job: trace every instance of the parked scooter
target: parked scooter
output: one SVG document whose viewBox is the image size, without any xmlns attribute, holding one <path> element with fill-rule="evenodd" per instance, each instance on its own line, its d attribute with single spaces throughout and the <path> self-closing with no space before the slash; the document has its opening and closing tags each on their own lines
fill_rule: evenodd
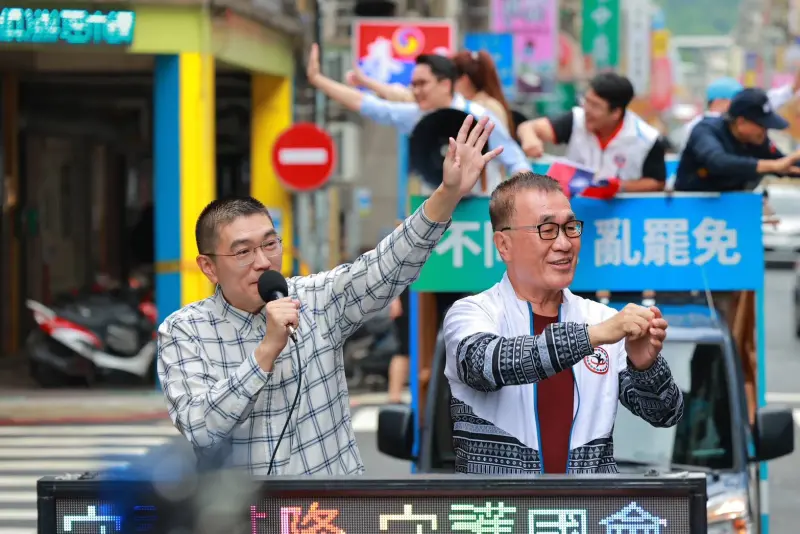
<svg viewBox="0 0 800 534">
<path fill-rule="evenodd" d="M 120 291 L 95 287 L 94 291 L 63 296 L 52 307 L 33 300 L 27 300 L 26 304 L 38 326 L 30 335 L 26 343 L 30 373 L 33 379 L 44 387 L 55 387 L 81 385 L 91 386 L 98 382 L 119 377 L 124 381 L 151 382 L 155 376 L 157 312 L 147 287 L 136 281 Z"/>
</svg>

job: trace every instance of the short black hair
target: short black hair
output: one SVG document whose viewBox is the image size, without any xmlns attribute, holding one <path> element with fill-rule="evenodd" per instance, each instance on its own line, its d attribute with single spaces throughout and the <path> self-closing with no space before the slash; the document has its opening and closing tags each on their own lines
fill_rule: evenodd
<svg viewBox="0 0 800 534">
<path fill-rule="evenodd" d="M 633 86 L 628 78 L 613 72 L 603 72 L 596 75 L 590 80 L 589 85 L 596 95 L 608 103 L 609 111 L 613 111 L 616 109 L 626 109 L 634 98 L 635 94 Z"/>
<path fill-rule="evenodd" d="M 272 218 L 264 204 L 252 197 L 230 197 L 214 200 L 205 207 L 198 218 L 195 229 L 196 245 L 200 254 L 212 254 L 217 245 L 219 228 L 232 222 L 240 217 L 262 214 L 267 216 L 272 223 Z"/>
<path fill-rule="evenodd" d="M 492 192 L 489 204 L 490 219 L 493 230 L 498 231 L 508 225 L 515 211 L 515 197 L 523 191 L 532 190 L 548 193 L 554 192 L 563 193 L 563 188 L 559 182 L 548 176 L 528 171 L 523 171 L 500 183 Z"/>
<path fill-rule="evenodd" d="M 429 67 L 432 73 L 438 81 L 449 80 L 454 85 L 459 75 L 456 65 L 450 58 L 437 54 L 421 54 L 416 59 L 416 65 L 425 65 Z"/>
</svg>

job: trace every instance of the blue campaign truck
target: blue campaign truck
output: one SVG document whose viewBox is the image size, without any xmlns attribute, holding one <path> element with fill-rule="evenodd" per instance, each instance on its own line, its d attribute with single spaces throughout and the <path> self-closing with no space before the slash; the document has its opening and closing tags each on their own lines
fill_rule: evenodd
<svg viewBox="0 0 800 534">
<path fill-rule="evenodd" d="M 585 225 L 578 270 L 571 290 L 584 296 L 601 300 L 618 309 L 630 302 L 655 303 L 669 320 L 668 340 L 663 352 L 686 399 L 685 416 L 675 428 L 654 428 L 620 407 L 614 432 L 616 458 L 622 472 L 663 471 L 691 471 L 707 473 L 709 533 L 719 534 L 768 533 L 767 462 L 794 452 L 794 422 L 790 409 L 765 405 L 765 352 L 763 314 L 763 250 L 760 237 L 761 199 L 756 193 L 725 194 L 622 196 L 610 202 L 573 198 L 573 208 Z M 412 339 L 412 368 L 421 371 L 411 376 L 412 405 L 384 407 L 379 414 L 378 446 L 385 454 L 412 461 L 416 472 L 452 472 L 455 464 L 450 413 L 450 388 L 444 375 L 445 351 L 440 335 L 430 356 Z M 422 293 L 442 291 L 471 293 L 483 290 L 499 280 L 504 267 L 494 259 L 481 217 L 488 218 L 487 199 L 470 199 L 457 209 L 451 228 L 413 287 L 410 299 L 412 335 L 416 334 Z M 722 306 L 744 292 L 751 294 L 756 334 L 756 365 L 748 367 L 749 355 L 740 353 L 739 333 L 730 331 L 731 318 L 723 318 Z M 616 240 L 609 238 L 611 220 L 617 231 Z M 477 250 L 480 242 L 488 250 Z"/>
</svg>

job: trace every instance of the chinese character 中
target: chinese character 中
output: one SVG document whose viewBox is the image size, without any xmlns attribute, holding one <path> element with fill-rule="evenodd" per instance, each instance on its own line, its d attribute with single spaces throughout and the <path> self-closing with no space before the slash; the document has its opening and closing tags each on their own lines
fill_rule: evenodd
<svg viewBox="0 0 800 534">
<path fill-rule="evenodd" d="M 688 233 L 689 227 L 688 219 L 647 219 L 644 224 L 645 228 L 643 264 L 661 266 L 667 265 L 674 266 L 684 266 L 690 264 L 690 245 Z"/>
<path fill-rule="evenodd" d="M 388 83 L 391 79 L 393 75 L 402 73 L 404 69 L 402 63 L 394 58 L 392 44 L 391 40 L 382 37 L 381 36 L 367 46 L 367 54 L 362 60 L 361 68 L 366 76 L 382 83 Z"/>
<path fill-rule="evenodd" d="M 726 221 L 705 217 L 693 232 L 698 250 L 704 252 L 693 259 L 694 263 L 701 266 L 707 263 L 716 256 L 718 262 L 722 265 L 737 265 L 741 259 L 741 253 L 734 251 L 737 247 L 737 230 L 726 228 Z"/>
<path fill-rule="evenodd" d="M 483 263 L 485 268 L 492 268 L 496 261 L 500 261 L 499 253 L 494 246 L 493 237 L 494 232 L 489 221 L 482 223 L 475 221 L 454 221 L 444 238 L 435 249 L 436 253 L 442 255 L 452 251 L 452 268 L 464 268 L 465 249 L 473 255 L 478 256 L 483 252 Z M 466 233 L 480 231 L 483 225 L 483 247 L 474 240 Z"/>
<path fill-rule="evenodd" d="M 389 528 L 389 523 L 393 521 L 404 522 L 409 522 L 416 523 L 416 534 L 423 534 L 423 526 L 421 523 L 428 523 L 431 531 L 436 531 L 438 527 L 438 517 L 434 514 L 414 514 L 412 509 L 414 505 L 408 504 L 403 505 L 403 514 L 381 514 L 379 518 L 379 527 L 380 531 L 387 531 Z"/>
<path fill-rule="evenodd" d="M 565 509 L 561 510 L 555 509 L 529 509 L 529 521 L 528 534 L 587 534 L 588 528 L 587 511 L 584 509 Z"/>
<path fill-rule="evenodd" d="M 495 506 L 490 502 L 486 502 L 482 507 L 470 504 L 451 504 L 451 514 L 447 517 L 451 522 L 451 530 L 459 532 L 466 532 L 472 534 L 511 534 L 514 529 L 514 518 L 505 516 L 516 513 L 516 507 L 506 507 L 502 501 Z"/>
<path fill-rule="evenodd" d="M 599 219 L 594 223 L 597 231 L 598 237 L 594 244 L 595 250 L 595 266 L 599 267 L 607 265 L 620 266 L 618 265 L 635 266 L 641 262 L 641 252 L 631 250 L 631 238 L 630 219 Z"/>
<path fill-rule="evenodd" d="M 307 513 L 304 515 L 301 507 L 282 507 L 280 512 L 281 516 L 281 534 L 346 534 L 346 532 L 334 524 L 339 514 L 339 510 L 336 509 L 326 510 L 319 509 L 319 502 L 314 502 L 309 508 Z"/>
</svg>

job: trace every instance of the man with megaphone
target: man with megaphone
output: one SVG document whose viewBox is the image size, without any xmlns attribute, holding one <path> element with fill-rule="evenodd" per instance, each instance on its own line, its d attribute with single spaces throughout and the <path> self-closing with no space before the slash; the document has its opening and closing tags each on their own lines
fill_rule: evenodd
<svg viewBox="0 0 800 534">
<path fill-rule="evenodd" d="M 422 162 L 414 169 L 422 174 L 423 180 L 435 189 L 436 185 L 431 182 L 440 180 L 442 155 L 438 149 L 446 150 L 448 137 L 454 137 L 466 115 L 473 115 L 476 120 L 486 116 L 496 125 L 488 140 L 488 149 L 503 147 L 503 152 L 496 158 L 509 175 L 532 169 L 521 147 L 514 140 L 499 118 L 482 106 L 466 99 L 453 89 L 459 72 L 452 60 L 444 56 L 435 54 L 423 54 L 417 58 L 410 85 L 415 102 L 397 102 L 385 100 L 329 78 L 321 72 L 318 46 L 314 43 L 310 53 L 307 70 L 307 78 L 313 86 L 348 109 L 381 124 L 391 125 L 403 134 L 419 133 L 416 128 L 421 121 L 425 121 L 425 139 L 417 144 L 428 154 L 412 153 L 412 168 L 417 159 Z M 490 166 L 486 172 L 486 179 L 477 184 L 473 194 L 488 194 L 504 177 L 499 167 Z"/>
</svg>

